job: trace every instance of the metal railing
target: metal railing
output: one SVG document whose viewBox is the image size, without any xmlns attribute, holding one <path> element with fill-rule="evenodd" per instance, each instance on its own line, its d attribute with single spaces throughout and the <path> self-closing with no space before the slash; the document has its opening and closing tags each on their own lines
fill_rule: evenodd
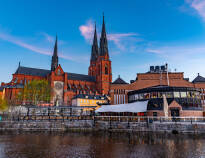
<svg viewBox="0 0 205 158">
<path fill-rule="evenodd" d="M 0 115 L 1 117 L 1 121 L 66 121 L 85 120 L 101 121 L 122 122 L 143 122 L 152 123 L 156 122 L 160 123 L 183 122 L 190 122 L 188 123 L 198 122 L 205 123 L 205 117 L 166 117 L 146 116 L 104 116 L 84 115 L 15 115 L 11 116 L 7 115 Z"/>
</svg>

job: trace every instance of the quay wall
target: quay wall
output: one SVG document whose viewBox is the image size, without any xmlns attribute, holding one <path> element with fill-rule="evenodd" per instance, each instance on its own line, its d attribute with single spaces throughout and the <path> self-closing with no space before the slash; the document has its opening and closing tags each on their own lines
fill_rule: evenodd
<svg viewBox="0 0 205 158">
<path fill-rule="evenodd" d="M 70 131 L 104 131 L 125 132 L 140 132 L 138 131 L 147 132 L 153 132 L 184 133 L 205 133 L 205 123 L 201 122 L 192 122 L 194 123 L 186 122 L 161 122 L 163 123 L 157 122 L 150 123 L 146 122 L 120 122 L 116 121 L 112 122 L 108 121 L 104 121 L 82 120 L 74 120 L 72 121 L 19 121 L 4 121 L 0 122 L 0 131 L 42 131 L 40 132 L 47 131 L 63 131 L 61 132 Z"/>
</svg>

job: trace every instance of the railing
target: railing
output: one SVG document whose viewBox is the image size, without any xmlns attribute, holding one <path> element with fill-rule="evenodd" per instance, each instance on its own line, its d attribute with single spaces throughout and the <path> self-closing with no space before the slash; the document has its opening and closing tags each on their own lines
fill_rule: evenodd
<svg viewBox="0 0 205 158">
<path fill-rule="evenodd" d="M 205 124 L 205 117 L 163 117 L 147 116 L 95 116 L 95 120 L 98 121 L 110 121 L 127 122 L 149 122 L 147 123 L 159 122 L 163 123 L 164 122 L 192 122 L 190 123 L 195 122 L 204 122 Z"/>
<path fill-rule="evenodd" d="M 3 121 L 66 121 L 85 120 L 92 120 L 96 122 L 99 121 L 119 122 L 142 122 L 151 123 L 156 122 L 160 123 L 179 122 L 185 122 L 189 123 L 198 122 L 204 122 L 205 124 L 205 117 L 165 117 L 145 116 L 99 116 L 83 115 L 79 116 L 75 115 L 15 115 L 11 116 L 7 115 L 0 115 L 2 119 L 0 120 Z"/>
</svg>

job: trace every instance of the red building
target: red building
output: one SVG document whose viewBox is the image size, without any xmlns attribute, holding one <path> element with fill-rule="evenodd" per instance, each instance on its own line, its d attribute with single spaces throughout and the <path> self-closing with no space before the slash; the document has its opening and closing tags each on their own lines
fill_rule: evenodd
<svg viewBox="0 0 205 158">
<path fill-rule="evenodd" d="M 13 75 L 11 82 L 7 83 L 1 83 L 1 93 L 4 88 L 5 96 L 8 100 L 12 100 L 16 97 L 18 92 L 23 88 L 25 84 L 30 82 L 32 80 L 40 80 L 44 79 L 48 80 L 51 85 L 52 91 L 52 96 L 51 103 L 55 103 L 56 100 L 58 100 L 58 103 L 62 105 L 71 105 L 71 101 L 73 97 L 79 94 L 94 94 L 107 95 L 109 94 L 110 84 L 112 80 L 111 62 L 109 58 L 108 44 L 107 39 L 104 18 L 103 16 L 103 21 L 100 42 L 100 48 L 98 45 L 96 27 L 95 28 L 91 54 L 90 65 L 88 71 L 88 75 L 80 74 L 65 72 L 61 66 L 58 62 L 58 47 L 57 36 L 56 38 L 53 55 L 52 57 L 51 68 L 50 70 L 41 69 L 25 67 L 20 65 L 20 62 L 16 71 Z"/>
<path fill-rule="evenodd" d="M 184 72 L 168 72 L 168 65 L 162 66 L 151 66 L 149 71 L 145 73 L 138 73 L 136 79 L 129 82 L 131 83 L 126 83 L 120 76 L 111 84 L 110 88 L 111 104 L 121 104 L 130 102 L 135 101 L 146 100 L 146 99 L 150 100 L 152 99 L 154 103 L 153 104 L 157 106 L 162 105 L 159 101 L 162 101 L 162 97 L 158 94 L 162 93 L 166 94 L 169 106 L 169 115 L 171 116 L 172 109 L 178 109 L 179 116 L 203 116 L 203 109 L 205 102 L 205 78 L 199 75 L 191 82 L 190 82 L 188 78 L 184 78 Z M 162 109 L 155 109 L 151 107 L 148 111 L 148 115 L 153 115 L 164 116 Z M 173 94 L 181 93 L 185 96 L 180 95 L 179 97 Z M 172 97 L 167 94 L 171 93 Z M 158 101 L 159 105 L 154 101 Z M 144 96 L 141 97 L 142 93 Z"/>
</svg>

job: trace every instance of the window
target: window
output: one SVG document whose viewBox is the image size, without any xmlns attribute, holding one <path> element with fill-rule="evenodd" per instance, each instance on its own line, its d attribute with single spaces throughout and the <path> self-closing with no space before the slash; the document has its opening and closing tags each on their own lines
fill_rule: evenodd
<svg viewBox="0 0 205 158">
<path fill-rule="evenodd" d="M 98 73 L 100 76 L 100 65 L 98 65 Z"/>
<path fill-rule="evenodd" d="M 153 112 L 153 116 L 157 117 L 157 115 L 158 117 L 157 112 Z"/>
<path fill-rule="evenodd" d="M 166 97 L 169 98 L 173 98 L 173 93 L 171 92 L 166 92 Z"/>
<path fill-rule="evenodd" d="M 108 74 L 108 67 L 109 66 L 105 65 L 105 74 Z"/>
<path fill-rule="evenodd" d="M 139 99 L 143 99 L 144 95 L 145 94 L 139 94 Z"/>
<path fill-rule="evenodd" d="M 186 92 L 180 92 L 181 98 L 186 98 L 187 96 Z"/>
<path fill-rule="evenodd" d="M 174 98 L 179 98 L 180 97 L 180 93 L 178 92 L 174 92 Z"/>
<path fill-rule="evenodd" d="M 163 98 L 163 93 L 162 92 L 158 92 L 158 98 Z"/>
<path fill-rule="evenodd" d="M 135 100 L 138 100 L 138 94 L 135 94 Z"/>
<path fill-rule="evenodd" d="M 157 98 L 157 92 L 152 92 L 151 94 L 151 98 Z"/>
<path fill-rule="evenodd" d="M 57 75 L 60 75 L 61 73 L 60 69 L 57 70 Z"/>
<path fill-rule="evenodd" d="M 149 93 L 144 93 L 144 99 L 149 99 L 150 98 Z"/>
<path fill-rule="evenodd" d="M 188 92 L 187 93 L 187 97 L 190 98 L 192 97 L 192 95 L 190 91 Z"/>
</svg>

